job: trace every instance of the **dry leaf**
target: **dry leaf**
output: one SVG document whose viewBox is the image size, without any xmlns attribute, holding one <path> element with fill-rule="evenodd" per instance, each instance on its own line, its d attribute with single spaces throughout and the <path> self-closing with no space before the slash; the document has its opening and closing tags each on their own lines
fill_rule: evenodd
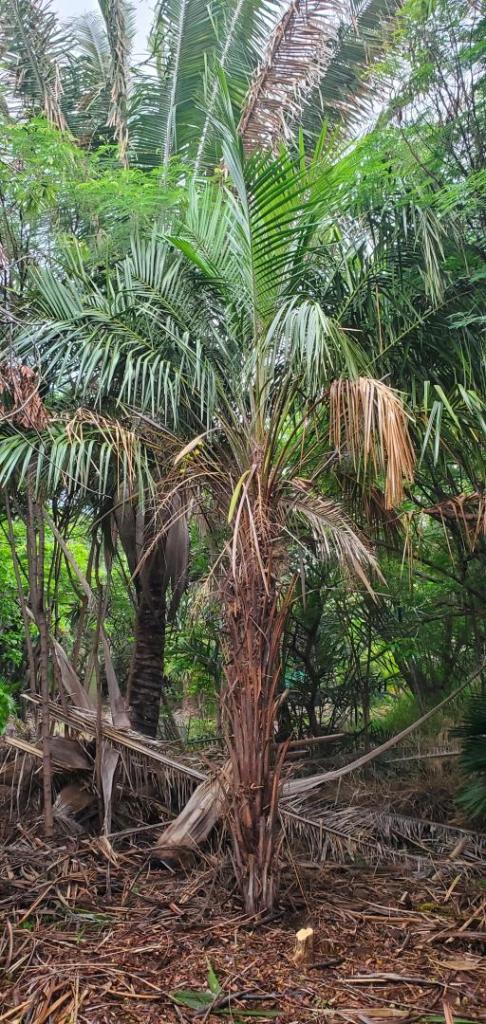
<svg viewBox="0 0 486 1024">
<path fill-rule="evenodd" d="M 446 960 L 436 961 L 437 965 L 448 970 L 463 971 L 469 971 L 474 970 L 482 966 L 482 961 L 480 957 L 472 957 L 464 956 L 462 957 L 457 957 Z"/>
</svg>

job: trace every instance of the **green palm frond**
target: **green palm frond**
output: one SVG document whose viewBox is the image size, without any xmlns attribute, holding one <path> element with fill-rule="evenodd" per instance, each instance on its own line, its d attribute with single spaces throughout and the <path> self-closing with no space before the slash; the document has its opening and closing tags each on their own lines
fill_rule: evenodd
<svg viewBox="0 0 486 1024">
<path fill-rule="evenodd" d="M 220 155 L 210 145 L 214 135 L 214 121 L 218 111 L 221 71 L 226 75 L 234 110 L 241 110 L 251 77 L 260 59 L 270 33 L 280 13 L 279 4 L 273 0 L 236 0 L 235 4 L 223 0 L 219 7 L 216 25 L 217 41 L 212 63 L 208 64 L 204 82 L 204 95 L 201 99 L 205 114 L 202 128 L 195 152 L 194 169 L 193 173 L 196 178 L 202 166 L 215 164 Z"/>
<path fill-rule="evenodd" d="M 21 360 L 30 359 L 35 352 L 45 379 L 54 381 L 57 393 L 67 390 L 80 400 L 92 402 L 98 407 L 107 401 L 115 408 L 131 407 L 161 418 L 167 423 L 177 423 L 182 407 L 203 418 L 206 425 L 214 403 L 214 375 L 204 350 L 207 316 L 196 300 L 181 262 L 164 242 L 158 242 L 155 237 L 147 242 L 133 241 L 131 253 L 119 264 L 104 291 L 88 280 L 76 287 L 62 281 L 50 271 L 42 270 L 34 274 L 37 293 L 37 315 L 16 340 L 16 353 Z M 194 340 L 197 329 L 202 323 L 199 339 Z"/>
<path fill-rule="evenodd" d="M 64 128 L 66 124 L 62 108 L 62 77 L 61 72 L 69 57 L 70 45 L 69 33 L 60 28 L 57 18 L 52 9 L 51 0 L 2 0 L 0 7 L 0 74 L 14 97 L 19 100 L 29 114 L 42 113 L 55 126 Z"/>
<path fill-rule="evenodd" d="M 51 420 L 44 430 L 37 432 L 8 429 L 3 432 L 0 445 L 0 486 L 6 486 L 14 480 L 17 487 L 24 482 L 31 466 L 35 471 L 36 486 L 44 485 L 47 493 L 52 494 L 62 491 L 83 496 L 97 503 L 113 494 L 123 484 L 129 491 L 142 497 L 153 489 L 150 450 L 143 442 L 138 434 L 117 420 L 79 408 L 75 415 Z"/>
<path fill-rule="evenodd" d="M 202 122 L 204 116 L 198 106 L 206 61 L 215 48 L 216 42 L 214 27 L 209 7 L 206 0 L 160 0 L 156 10 L 151 40 L 151 47 L 163 89 L 161 97 L 161 116 L 159 130 L 159 145 L 164 166 L 174 153 L 183 154 Z"/>
</svg>

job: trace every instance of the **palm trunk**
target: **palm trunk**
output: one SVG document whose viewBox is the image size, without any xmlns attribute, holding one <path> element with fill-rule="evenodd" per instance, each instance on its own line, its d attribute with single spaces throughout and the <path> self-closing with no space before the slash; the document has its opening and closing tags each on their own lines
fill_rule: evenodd
<svg viewBox="0 0 486 1024">
<path fill-rule="evenodd" d="M 278 796 L 283 760 L 287 751 L 284 743 L 275 763 L 272 754 L 277 691 L 281 670 L 281 642 L 286 612 L 279 599 L 278 587 L 272 573 L 272 545 L 268 536 L 259 530 L 257 555 L 254 532 L 248 521 L 240 524 L 238 535 L 238 565 L 227 575 L 225 591 L 226 644 L 228 653 L 225 667 L 226 685 L 223 697 L 223 721 L 230 758 L 229 815 L 236 875 L 248 914 L 252 915 L 273 909 L 278 887 L 277 855 L 278 851 Z"/>
<path fill-rule="evenodd" d="M 115 510 L 114 516 L 120 540 L 133 576 L 137 596 L 134 649 L 130 669 L 127 691 L 133 728 L 148 736 L 155 737 L 158 729 L 164 679 L 164 657 L 166 614 L 166 574 L 165 547 L 161 538 L 153 547 L 156 538 L 154 522 L 138 508 L 122 496 Z"/>
<path fill-rule="evenodd" d="M 153 572 L 144 587 L 140 589 L 135 628 L 135 645 L 132 663 L 129 690 L 129 698 L 133 727 L 147 736 L 155 737 L 157 733 L 164 680 L 164 656 L 166 613 L 166 607 L 162 576 L 161 572 Z"/>
</svg>

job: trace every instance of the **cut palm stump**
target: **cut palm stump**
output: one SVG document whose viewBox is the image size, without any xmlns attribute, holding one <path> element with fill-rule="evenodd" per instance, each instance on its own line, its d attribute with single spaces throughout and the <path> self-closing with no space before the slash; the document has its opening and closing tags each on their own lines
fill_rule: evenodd
<svg viewBox="0 0 486 1024">
<path fill-rule="evenodd" d="M 293 960 L 296 965 L 309 965 L 313 962 L 314 944 L 314 929 L 310 927 L 300 929 L 296 934 Z"/>
</svg>

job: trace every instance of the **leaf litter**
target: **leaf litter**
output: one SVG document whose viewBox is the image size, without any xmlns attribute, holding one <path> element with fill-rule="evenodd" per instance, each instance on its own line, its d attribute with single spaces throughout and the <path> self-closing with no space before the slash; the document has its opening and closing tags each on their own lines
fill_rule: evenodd
<svg viewBox="0 0 486 1024">
<path fill-rule="evenodd" d="M 144 847 L 132 836 L 115 840 L 115 854 L 100 843 L 75 837 L 47 843 L 26 823 L 11 829 L 0 851 L 0 1024 L 182 1024 L 228 1020 L 239 1024 L 253 1020 L 292 1024 L 332 1021 L 366 1024 L 376 1020 L 427 1021 L 431 1024 L 460 1024 L 486 1021 L 486 894 L 480 880 L 464 871 L 451 887 L 450 876 L 413 877 L 402 868 L 331 864 L 313 867 L 307 863 L 283 865 L 282 898 L 274 919 L 260 922 L 244 917 L 238 897 L 225 886 L 224 861 L 212 855 L 202 867 L 173 872 L 153 866 L 150 831 L 142 832 Z M 316 933 L 313 966 L 297 969 L 292 960 L 295 931 L 309 923 Z"/>
</svg>

